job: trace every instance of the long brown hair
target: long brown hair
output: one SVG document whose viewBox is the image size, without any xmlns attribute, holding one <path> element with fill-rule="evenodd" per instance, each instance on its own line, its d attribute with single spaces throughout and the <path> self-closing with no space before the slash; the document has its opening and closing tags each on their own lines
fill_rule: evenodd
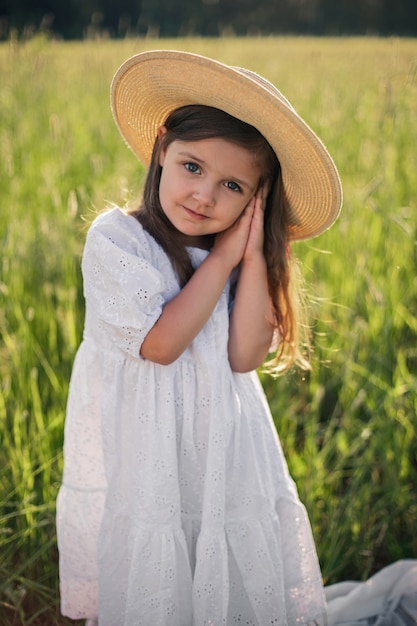
<svg viewBox="0 0 417 626">
<path fill-rule="evenodd" d="M 178 275 L 181 286 L 185 285 L 193 273 L 193 269 L 186 247 L 186 241 L 166 217 L 159 200 L 159 187 L 162 169 L 159 163 L 160 151 L 174 141 L 195 141 L 220 137 L 248 150 L 252 154 L 262 173 L 258 186 L 269 185 L 269 192 L 266 203 L 264 228 L 265 232 L 264 252 L 266 257 L 269 291 L 275 315 L 276 334 L 278 338 L 276 351 L 272 358 L 266 365 L 270 373 L 277 374 L 286 370 L 295 362 L 307 366 L 300 349 L 299 330 L 301 326 L 299 316 L 298 289 L 294 288 L 293 263 L 288 254 L 288 214 L 285 192 L 282 183 L 280 164 L 275 153 L 263 136 L 256 128 L 216 108 L 200 105 L 189 105 L 173 110 L 165 122 L 166 133 L 155 142 L 148 173 L 144 188 L 142 205 L 137 209 L 130 212 L 155 239 L 167 253 Z"/>
</svg>

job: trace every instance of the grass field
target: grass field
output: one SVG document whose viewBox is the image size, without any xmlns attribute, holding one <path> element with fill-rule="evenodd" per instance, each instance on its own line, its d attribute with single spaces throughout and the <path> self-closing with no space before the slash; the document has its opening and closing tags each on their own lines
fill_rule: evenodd
<svg viewBox="0 0 417 626">
<path fill-rule="evenodd" d="M 80 43 L 54 43 L 38 39 L 25 44 L 9 43 L 0 45 L 0 238 L 2 250 L 0 282 L 0 624 L 65 625 L 59 614 L 54 514 L 62 467 L 61 453 L 66 396 L 73 358 L 82 333 L 83 303 L 79 264 L 87 225 L 108 202 L 133 203 L 139 194 L 143 171 L 120 139 L 109 110 L 109 83 L 119 64 L 132 53 L 151 48 L 180 48 L 213 56 L 228 63 L 249 67 L 274 81 L 326 143 L 339 168 L 344 186 L 345 201 L 342 216 L 331 231 L 310 242 L 293 245 L 293 253 L 302 260 L 310 297 L 314 338 L 313 371 L 308 375 L 294 372 L 279 380 L 262 377 L 291 471 L 310 514 L 325 583 L 351 578 L 361 579 L 396 559 L 417 556 L 417 447 L 416 443 L 417 370 L 417 40 L 272 38 L 266 39 L 100 41 Z"/>
</svg>

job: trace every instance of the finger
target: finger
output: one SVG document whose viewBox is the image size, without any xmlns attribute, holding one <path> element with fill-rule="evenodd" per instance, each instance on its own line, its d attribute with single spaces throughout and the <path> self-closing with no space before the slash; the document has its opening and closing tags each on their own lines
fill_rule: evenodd
<svg viewBox="0 0 417 626">
<path fill-rule="evenodd" d="M 259 200 L 260 206 L 263 211 L 265 211 L 266 205 L 266 201 L 268 196 L 269 190 L 269 186 L 266 184 L 261 187 L 260 188 L 257 193 L 257 197 Z"/>
<path fill-rule="evenodd" d="M 263 195 L 262 188 L 258 188 L 251 200 L 249 204 L 252 204 L 253 206 L 255 212 L 258 208 L 262 207 L 263 199 Z"/>
<path fill-rule="evenodd" d="M 250 222 L 252 218 L 255 210 L 256 204 L 256 200 L 255 196 L 253 196 L 250 201 L 249 201 L 236 221 L 237 222 L 244 220 L 246 217 Z"/>
<path fill-rule="evenodd" d="M 264 218 L 265 207 L 264 194 L 262 189 L 257 192 L 255 204 L 254 208 L 253 219 L 254 219 L 258 218 L 263 224 Z"/>
<path fill-rule="evenodd" d="M 257 200 L 257 191 L 252 197 L 247 204 L 245 208 L 254 210 Z"/>
</svg>

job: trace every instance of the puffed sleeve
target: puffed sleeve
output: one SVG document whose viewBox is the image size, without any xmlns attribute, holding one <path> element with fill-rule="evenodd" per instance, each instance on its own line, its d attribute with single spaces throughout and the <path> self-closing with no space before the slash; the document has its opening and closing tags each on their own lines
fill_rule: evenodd
<svg viewBox="0 0 417 626">
<path fill-rule="evenodd" d="M 132 217 L 126 215 L 119 211 L 113 211 L 113 214 L 106 214 L 94 222 L 88 233 L 83 258 L 82 266 L 86 304 L 86 330 L 89 325 L 96 338 L 101 337 L 104 343 L 110 342 L 131 356 L 138 358 L 143 340 L 161 314 L 164 302 L 165 280 L 161 271 L 153 265 L 149 242 L 138 222 Z"/>
</svg>

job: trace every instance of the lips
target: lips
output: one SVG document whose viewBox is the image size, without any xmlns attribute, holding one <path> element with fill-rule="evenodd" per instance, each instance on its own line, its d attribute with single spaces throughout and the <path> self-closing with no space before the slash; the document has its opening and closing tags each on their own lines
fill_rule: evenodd
<svg viewBox="0 0 417 626">
<path fill-rule="evenodd" d="M 187 215 L 193 219 L 199 221 L 204 221 L 208 216 L 196 212 L 186 207 L 183 207 Z"/>
</svg>

